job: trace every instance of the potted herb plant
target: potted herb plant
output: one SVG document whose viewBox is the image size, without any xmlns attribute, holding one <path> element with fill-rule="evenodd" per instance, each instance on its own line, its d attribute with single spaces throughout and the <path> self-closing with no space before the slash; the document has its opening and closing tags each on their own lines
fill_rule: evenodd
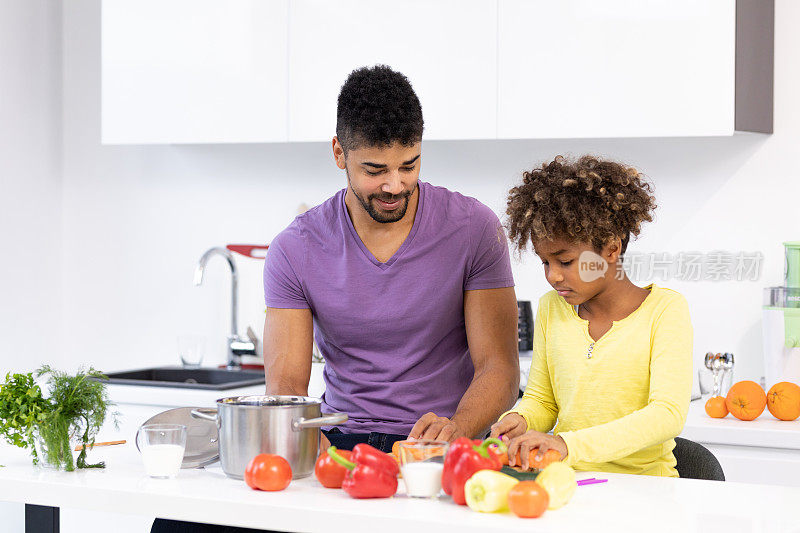
<svg viewBox="0 0 800 533">
<path fill-rule="evenodd" d="M 81 369 L 73 376 L 45 365 L 32 374 L 7 374 L 5 383 L 0 386 L 0 436 L 10 443 L 30 450 L 34 464 L 43 463 L 51 467 L 71 471 L 75 468 L 102 468 L 104 463 L 88 464 L 86 460 L 87 449 L 92 448 L 97 433 L 107 418 L 111 404 L 109 400 L 103 374 L 90 367 L 87 371 Z M 83 446 L 74 462 L 70 442 L 73 437 L 78 438 Z M 35 378 L 45 376 L 49 395 L 45 397 Z M 116 412 L 111 414 L 116 424 Z"/>
</svg>

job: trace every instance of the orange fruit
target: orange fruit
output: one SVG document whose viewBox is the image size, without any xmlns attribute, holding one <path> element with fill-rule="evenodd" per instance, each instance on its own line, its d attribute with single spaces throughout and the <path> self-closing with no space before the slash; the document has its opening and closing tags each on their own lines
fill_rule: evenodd
<svg viewBox="0 0 800 533">
<path fill-rule="evenodd" d="M 787 421 L 791 421 L 800 417 L 800 386 L 790 382 L 781 382 L 772 386 L 767 393 L 767 406 L 771 414 L 776 418 Z"/>
<path fill-rule="evenodd" d="M 705 405 L 705 410 L 708 415 L 713 418 L 723 418 L 727 416 L 729 412 L 726 403 L 726 397 L 716 396 L 708 399 Z"/>
<path fill-rule="evenodd" d="M 548 449 L 544 454 L 541 460 L 537 461 L 535 458 L 535 453 L 529 454 L 529 468 L 538 469 L 543 469 L 550 464 L 556 462 L 561 461 L 561 454 L 557 451 L 553 449 Z M 533 452 L 537 450 L 532 450 Z"/>
<path fill-rule="evenodd" d="M 536 518 L 542 515 L 549 505 L 549 496 L 546 490 L 534 481 L 523 481 L 512 487 L 507 496 L 509 509 L 518 516 L 524 518 Z"/>
<path fill-rule="evenodd" d="M 733 385 L 728 392 L 726 399 L 726 406 L 730 413 L 740 420 L 750 421 L 755 419 L 762 414 L 766 406 L 767 400 L 766 395 L 762 387 L 753 381 L 742 381 Z"/>
<path fill-rule="evenodd" d="M 529 451 L 528 468 L 542 470 L 551 463 L 561 461 L 561 454 L 554 449 L 548 449 L 544 454 L 541 460 L 536 461 L 536 456 L 538 453 L 538 448 L 535 448 Z M 519 449 L 516 455 L 515 468 L 521 471 L 520 467 L 521 463 L 521 457 Z M 502 464 L 508 464 L 508 458 L 507 454 L 503 454 L 506 456 Z"/>
</svg>

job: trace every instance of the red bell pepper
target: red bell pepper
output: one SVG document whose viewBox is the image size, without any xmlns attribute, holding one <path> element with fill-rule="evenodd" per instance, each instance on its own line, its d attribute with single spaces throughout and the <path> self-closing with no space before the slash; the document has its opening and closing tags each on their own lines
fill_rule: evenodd
<svg viewBox="0 0 800 533">
<path fill-rule="evenodd" d="M 481 444 L 481 440 L 473 440 L 466 437 L 461 437 L 451 443 L 447 454 L 445 458 L 442 477 L 442 488 L 447 495 L 452 495 L 452 479 L 453 469 L 457 460 L 465 451 L 472 450 L 473 446 Z"/>
<path fill-rule="evenodd" d="M 464 486 L 471 476 L 481 470 L 492 470 L 499 471 L 503 466 L 498 453 L 487 450 L 490 445 L 495 444 L 502 453 L 507 449 L 500 439 L 492 438 L 482 441 L 471 441 L 465 438 L 456 441 L 452 444 L 445 460 L 443 475 L 443 487 L 446 479 L 454 502 L 460 505 L 466 505 Z"/>
<path fill-rule="evenodd" d="M 399 469 L 396 462 L 386 454 L 366 444 L 355 445 L 350 461 L 340 455 L 335 447 L 328 448 L 328 454 L 334 461 L 349 470 L 342 484 L 342 489 L 353 498 L 387 498 L 392 496 L 396 493 L 398 485 L 397 476 Z"/>
<path fill-rule="evenodd" d="M 352 461 L 358 464 L 370 465 L 380 469 L 386 470 L 396 477 L 400 472 L 397 461 L 391 456 L 367 444 L 356 444 L 352 451 Z"/>
</svg>

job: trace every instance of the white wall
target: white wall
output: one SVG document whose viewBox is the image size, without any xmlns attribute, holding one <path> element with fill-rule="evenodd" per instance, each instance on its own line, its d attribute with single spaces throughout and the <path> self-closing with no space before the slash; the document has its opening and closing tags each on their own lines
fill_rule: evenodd
<svg viewBox="0 0 800 533">
<path fill-rule="evenodd" d="M 75 0 L 63 5 L 63 91 L 60 82 L 58 2 L 10 2 L 12 17 L 3 16 L 2 79 L 2 127 L 2 226 L 0 230 L 5 261 L 0 262 L 0 281 L 3 291 L 0 349 L 3 367 L 31 368 L 46 360 L 68 368 L 84 362 L 106 370 L 175 362 L 175 336 L 179 331 L 202 330 L 214 335 L 219 349 L 227 329 L 227 276 L 220 261 L 211 264 L 204 288 L 190 284 L 194 263 L 205 248 L 230 242 L 267 242 L 292 219 L 300 203 L 316 204 L 344 185 L 343 175 L 333 166 L 328 146 L 322 143 L 254 145 L 100 147 L 99 142 L 99 0 Z M 649 251 L 761 251 L 765 256 L 762 279 L 756 282 L 667 282 L 690 298 L 696 333 L 696 351 L 733 351 L 738 357 L 738 377 L 761 377 L 760 320 L 761 287 L 781 282 L 783 240 L 797 239 L 800 231 L 794 203 L 800 187 L 794 156 L 800 132 L 799 67 L 794 56 L 800 41 L 791 28 L 800 21 L 800 5 L 779 0 L 776 33 L 776 132 L 773 136 L 739 135 L 730 138 L 435 142 L 425 143 L 423 178 L 476 196 L 502 214 L 505 191 L 518 180 L 521 171 L 557 154 L 578 154 L 591 150 L 641 167 L 654 181 L 660 205 L 657 220 L 630 249 Z M 515 267 L 519 298 L 536 299 L 546 288 L 538 262 L 530 258 Z M 249 268 L 241 287 L 243 300 L 250 300 L 240 323 L 260 331 L 258 303 L 261 291 L 257 269 Z M 63 94 L 63 177 L 59 178 L 59 94 Z M 22 20 L 43 30 L 22 32 Z M 221 349 L 209 359 L 222 362 Z"/>
<path fill-rule="evenodd" d="M 61 92 L 61 9 L 58 0 L 3 0 L 0 4 L 0 377 L 8 371 L 30 371 L 57 352 L 60 303 L 60 211 L 61 207 L 60 158 L 61 124 L 60 112 Z M 0 502 L 0 516 L 3 531 L 20 532 L 24 530 L 24 509 L 23 505 Z"/>
<path fill-rule="evenodd" d="M 99 0 L 74 0 L 64 6 L 64 97 L 63 292 L 61 311 L 65 333 L 58 353 L 65 365 L 87 362 L 108 370 L 175 361 L 175 334 L 181 330 L 200 329 L 217 336 L 219 350 L 211 359 L 222 362 L 222 339 L 227 330 L 227 278 L 221 262 L 211 266 L 204 288 L 190 286 L 193 264 L 207 247 L 233 242 L 267 242 L 295 216 L 299 203 L 317 204 L 344 185 L 344 177 L 333 164 L 327 143 L 294 144 L 100 147 L 99 142 Z M 755 282 L 666 282 L 690 299 L 698 355 L 708 351 L 731 351 L 737 355 L 737 378 L 758 379 L 762 373 L 760 329 L 761 288 L 779 283 L 782 276 L 782 241 L 800 238 L 796 204 L 800 189 L 796 153 L 800 132 L 800 63 L 796 58 L 800 37 L 794 30 L 800 22 L 800 3 L 777 1 L 775 135 L 738 135 L 730 138 L 429 142 L 424 147 L 423 179 L 474 195 L 502 214 L 506 190 L 519 179 L 521 171 L 557 154 L 579 154 L 589 151 L 638 165 L 654 181 L 660 206 L 657 219 L 632 246 L 631 251 L 761 251 L 765 257 L 761 279 Z M 547 289 L 538 261 L 530 259 L 515 266 L 519 299 L 535 299 Z M 257 272 L 242 287 L 257 303 L 261 289 Z M 241 325 L 261 321 L 258 310 L 247 309 Z"/>
<path fill-rule="evenodd" d="M 61 5 L 57 0 L 2 0 L 0 16 L 0 370 L 3 376 L 8 369 L 31 370 L 39 363 L 50 359 L 57 350 L 60 307 L 60 255 L 61 181 L 60 177 L 61 107 Z"/>
</svg>

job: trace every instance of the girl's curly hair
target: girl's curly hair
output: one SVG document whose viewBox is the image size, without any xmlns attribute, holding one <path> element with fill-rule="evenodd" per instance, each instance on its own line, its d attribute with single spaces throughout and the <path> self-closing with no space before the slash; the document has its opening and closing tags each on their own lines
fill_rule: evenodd
<svg viewBox="0 0 800 533">
<path fill-rule="evenodd" d="M 508 234 L 518 251 L 523 251 L 531 241 L 565 239 L 571 242 L 589 242 L 597 251 L 615 237 L 621 238 L 623 254 L 631 235 L 639 235 L 642 223 L 654 220 L 652 213 L 656 206 L 650 183 L 634 168 L 586 155 L 573 162 L 560 156 L 536 169 L 523 173 L 523 183 L 509 191 L 506 211 Z"/>
</svg>

